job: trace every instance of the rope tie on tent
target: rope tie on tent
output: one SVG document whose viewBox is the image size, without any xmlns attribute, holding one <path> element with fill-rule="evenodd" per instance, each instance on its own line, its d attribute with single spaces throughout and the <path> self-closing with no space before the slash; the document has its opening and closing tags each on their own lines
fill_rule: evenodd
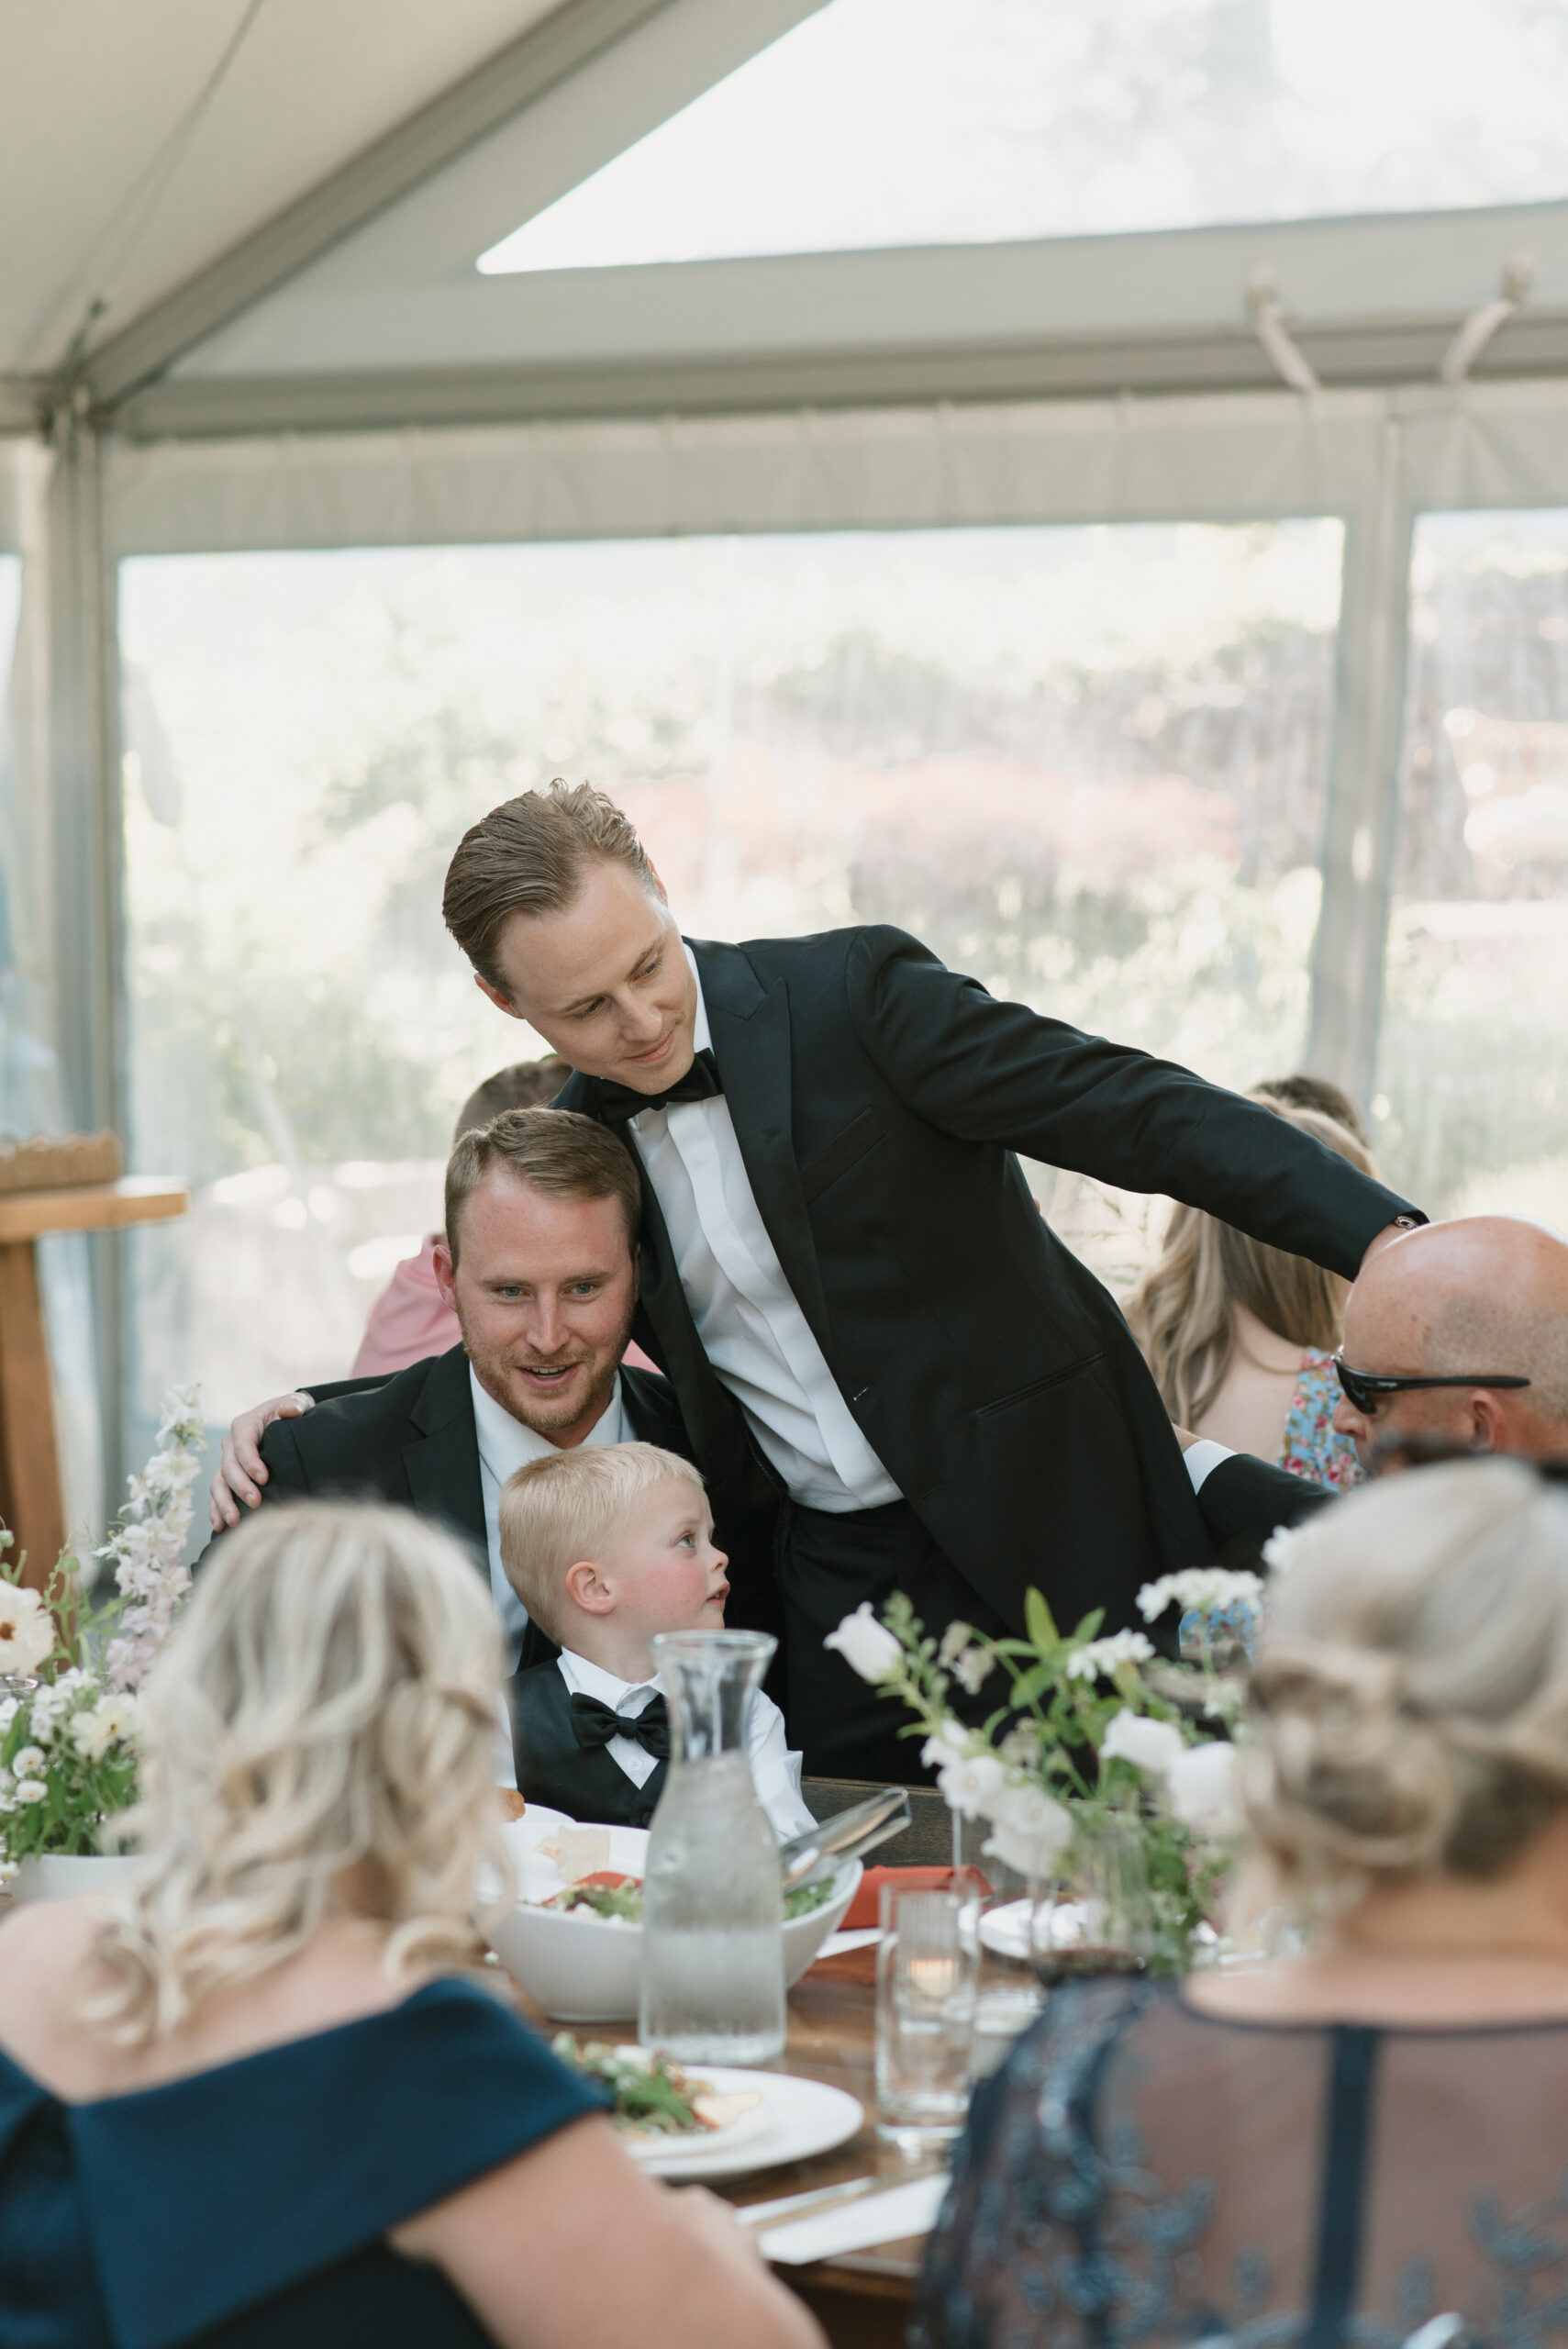
<svg viewBox="0 0 1568 2349">
<path fill-rule="evenodd" d="M 1499 297 L 1472 311 L 1462 322 L 1440 364 L 1440 380 L 1446 384 L 1458 384 L 1465 379 L 1478 356 L 1504 324 L 1518 311 L 1529 294 L 1534 276 L 1533 257 L 1527 253 L 1514 255 L 1503 271 Z"/>
<path fill-rule="evenodd" d="M 1255 334 L 1280 377 L 1290 388 L 1306 395 L 1317 394 L 1320 384 L 1310 364 L 1288 329 L 1273 273 L 1265 268 L 1255 272 L 1247 287 L 1247 305 Z"/>
</svg>

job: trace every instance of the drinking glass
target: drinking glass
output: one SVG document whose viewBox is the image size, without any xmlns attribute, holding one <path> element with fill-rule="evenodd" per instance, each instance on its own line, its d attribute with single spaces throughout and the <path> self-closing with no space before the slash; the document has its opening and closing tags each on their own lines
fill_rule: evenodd
<svg viewBox="0 0 1568 2349">
<path fill-rule="evenodd" d="M 912 2153 L 957 2135 L 967 2110 L 977 1997 L 979 1903 L 971 1887 L 918 1891 L 885 1882 L 881 1891 L 875 2029 L 875 2073 L 879 2111 L 878 2133 Z"/>
<path fill-rule="evenodd" d="M 1059 1874 L 1035 1904 L 1031 1934 L 1036 1971 L 1047 1987 L 1065 1979 L 1110 1973 L 1137 1974 L 1147 1969 L 1154 1946 L 1153 1919 L 1141 1826 L 1136 1816 L 1126 1812 L 1082 1810 L 1076 1816 L 1073 1840 L 1059 1866 Z"/>
<path fill-rule="evenodd" d="M 1022 2032 L 1038 2018 L 1045 1999 L 1033 1960 L 1032 1918 L 1041 1892 L 1041 1873 L 1022 1873 L 983 1846 L 991 1837 L 991 1823 L 984 1819 L 972 1820 L 954 1812 L 955 1870 L 959 1881 L 973 1885 L 978 1907 L 978 1988 L 972 2064 L 972 2078 L 983 2079 L 999 2067 Z"/>
<path fill-rule="evenodd" d="M 651 1642 L 671 1722 L 671 1755 L 666 1784 L 651 1822 L 645 1865 L 639 2040 L 682 2062 L 754 2065 L 782 2054 L 785 2036 L 781 1873 L 777 1838 L 754 1792 L 746 1734 L 756 1691 L 776 1643 L 769 1635 L 736 1631 L 660 1633 Z"/>
</svg>

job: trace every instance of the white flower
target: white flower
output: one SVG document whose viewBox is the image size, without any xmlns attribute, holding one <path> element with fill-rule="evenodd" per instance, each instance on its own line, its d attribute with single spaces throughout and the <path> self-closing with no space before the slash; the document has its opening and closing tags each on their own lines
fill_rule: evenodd
<svg viewBox="0 0 1568 2349">
<path fill-rule="evenodd" d="M 956 1620 L 948 1626 L 942 1637 L 939 1650 L 939 1661 L 945 1667 L 951 1667 L 967 1650 L 973 1636 L 972 1628 L 968 1623 Z"/>
<path fill-rule="evenodd" d="M 35 1804 L 48 1800 L 49 1790 L 46 1785 L 39 1778 L 28 1778 L 18 1784 L 16 1790 L 16 1798 L 18 1802 Z"/>
<path fill-rule="evenodd" d="M 1173 1817 L 1196 1833 L 1220 1834 L 1239 1831 L 1243 1822 L 1237 1787 L 1235 1746 L 1225 1741 L 1209 1741 L 1184 1750 L 1171 1766 L 1165 1777 L 1163 1798 Z"/>
<path fill-rule="evenodd" d="M 1124 1630 L 1071 1651 L 1063 1666 L 1067 1677 L 1092 1680 L 1102 1675 L 1112 1676 L 1121 1668 L 1151 1660 L 1155 1653 L 1151 1642 L 1140 1631 Z"/>
<path fill-rule="evenodd" d="M 19 1707 L 20 1700 L 13 1696 L 0 1700 L 0 1737 L 9 1731 Z"/>
<path fill-rule="evenodd" d="M 38 1745 L 29 1743 L 19 1749 L 13 1758 L 12 1769 L 18 1779 L 41 1772 L 46 1763 L 45 1753 Z"/>
<path fill-rule="evenodd" d="M 976 1697 L 995 1668 L 995 1660 L 987 1649 L 981 1645 L 973 1645 L 957 1659 L 953 1668 L 956 1676 L 968 1694 Z"/>
<path fill-rule="evenodd" d="M 967 1818 L 993 1814 L 994 1805 L 1004 1794 L 1008 1778 L 1005 1765 L 993 1753 L 982 1751 L 950 1764 L 939 1773 L 938 1786 L 950 1808 Z"/>
<path fill-rule="evenodd" d="M 1010 1787 L 992 1813 L 993 1833 L 983 1847 L 983 1855 L 997 1858 L 1019 1874 L 1028 1876 L 1043 1875 L 1073 1839 L 1072 1816 L 1064 1806 L 1037 1786 L 1017 1785 Z"/>
<path fill-rule="evenodd" d="M 950 1721 L 941 1732 L 928 1737 L 922 1749 L 921 1762 L 928 1767 L 940 1768 L 962 1763 L 965 1756 L 966 1745 L 959 1741 L 965 1735 L 960 1724 Z"/>
<path fill-rule="evenodd" d="M 19 1872 L 18 1864 L 9 1860 L 0 1861 L 0 1884 L 9 1883 L 15 1879 Z"/>
<path fill-rule="evenodd" d="M 0 1583 L 0 1675 L 33 1675 L 48 1659 L 56 1645 L 56 1626 L 38 1590 Z"/>
<path fill-rule="evenodd" d="M 824 1646 L 840 1653 L 852 1670 L 862 1679 L 873 1685 L 889 1679 L 899 1670 L 903 1660 L 903 1649 L 895 1635 L 875 1620 L 869 1600 L 846 1618 L 825 1638 Z"/>
<path fill-rule="evenodd" d="M 71 1737 L 79 1753 L 91 1761 L 101 1760 L 111 1744 L 134 1733 L 139 1722 L 139 1709 L 136 1698 L 128 1693 L 115 1693 L 104 1698 L 89 1710 L 81 1711 L 71 1724 Z"/>
<path fill-rule="evenodd" d="M 1180 1731 L 1173 1724 L 1134 1713 L 1124 1707 L 1110 1721 L 1100 1748 L 1101 1759 L 1124 1759 L 1147 1774 L 1164 1778 L 1185 1750 Z"/>
<path fill-rule="evenodd" d="M 1262 1583 L 1255 1574 L 1216 1568 L 1191 1568 L 1163 1576 L 1139 1590 L 1138 1606 L 1146 1621 L 1152 1621 L 1173 1603 L 1184 1610 L 1212 1612 L 1238 1603 L 1254 1611 L 1262 1605 Z"/>
<path fill-rule="evenodd" d="M 1262 1560 L 1277 1577 L 1288 1571 L 1306 1531 L 1306 1526 L 1287 1527 L 1283 1525 L 1276 1528 L 1261 1550 Z"/>
</svg>

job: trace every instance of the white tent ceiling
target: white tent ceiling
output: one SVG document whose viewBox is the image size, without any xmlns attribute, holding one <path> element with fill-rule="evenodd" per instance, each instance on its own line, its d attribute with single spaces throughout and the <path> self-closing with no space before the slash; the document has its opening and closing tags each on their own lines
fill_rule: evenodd
<svg viewBox="0 0 1568 2349">
<path fill-rule="evenodd" d="M 68 395 L 124 434 L 155 438 L 555 416 L 1255 387 L 1279 380 L 1248 311 L 1248 285 L 1271 273 L 1296 340 L 1318 380 L 1338 385 L 1431 381 L 1462 323 L 1494 300 L 1512 256 L 1532 255 L 1531 297 L 1478 356 L 1479 373 L 1568 373 L 1568 204 L 1003 243 L 482 276 L 475 257 L 823 6 L 814 0 L 450 0 L 439 9 L 376 0 L 75 0 L 68 11 L 0 0 L 0 421 L 19 428 Z"/>
</svg>

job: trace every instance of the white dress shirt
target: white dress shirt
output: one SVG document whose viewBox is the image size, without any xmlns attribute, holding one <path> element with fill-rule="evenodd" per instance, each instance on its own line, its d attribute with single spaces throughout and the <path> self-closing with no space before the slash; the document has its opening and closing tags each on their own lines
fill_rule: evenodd
<svg viewBox="0 0 1568 2349">
<path fill-rule="evenodd" d="M 479 1455 L 490 1583 L 508 1649 L 508 1670 L 515 1671 L 528 1619 L 526 1610 L 506 1578 L 500 1553 L 498 1508 L 501 1488 L 517 1470 L 529 1462 L 555 1454 L 560 1448 L 516 1419 L 482 1386 L 470 1364 L 470 1381 Z M 624 1415 L 621 1386 L 617 1373 L 606 1410 L 584 1442 L 588 1445 L 622 1442 L 631 1439 L 632 1431 Z"/>
<path fill-rule="evenodd" d="M 740 1405 L 752 1432 L 795 1501 L 840 1515 L 897 1500 L 900 1492 L 855 1422 L 788 1284 L 757 1205 L 723 1096 L 639 1114 L 629 1128 L 668 1230 L 678 1275 L 708 1361 Z M 708 1049 L 712 1038 L 695 963 L 689 947 L 684 950 L 698 987 L 694 1050 Z"/>
<path fill-rule="evenodd" d="M 1195 1493 L 1200 1491 L 1207 1476 L 1226 1460 L 1236 1455 L 1234 1450 L 1213 1439 L 1200 1439 L 1188 1447 L 1183 1455 Z"/>
<path fill-rule="evenodd" d="M 753 1698 L 749 1728 L 749 1757 L 755 1791 L 781 1842 L 810 1829 L 816 1823 L 800 1793 L 801 1754 L 788 1751 L 784 1718 L 773 1701 L 759 1690 Z M 569 1691 L 595 1697 L 622 1717 L 634 1720 L 661 1690 L 655 1679 L 630 1684 L 573 1651 L 562 1649 L 557 1662 Z M 656 1766 L 656 1758 L 632 1737 L 611 1737 L 604 1750 L 637 1787 L 643 1786 Z"/>
</svg>

